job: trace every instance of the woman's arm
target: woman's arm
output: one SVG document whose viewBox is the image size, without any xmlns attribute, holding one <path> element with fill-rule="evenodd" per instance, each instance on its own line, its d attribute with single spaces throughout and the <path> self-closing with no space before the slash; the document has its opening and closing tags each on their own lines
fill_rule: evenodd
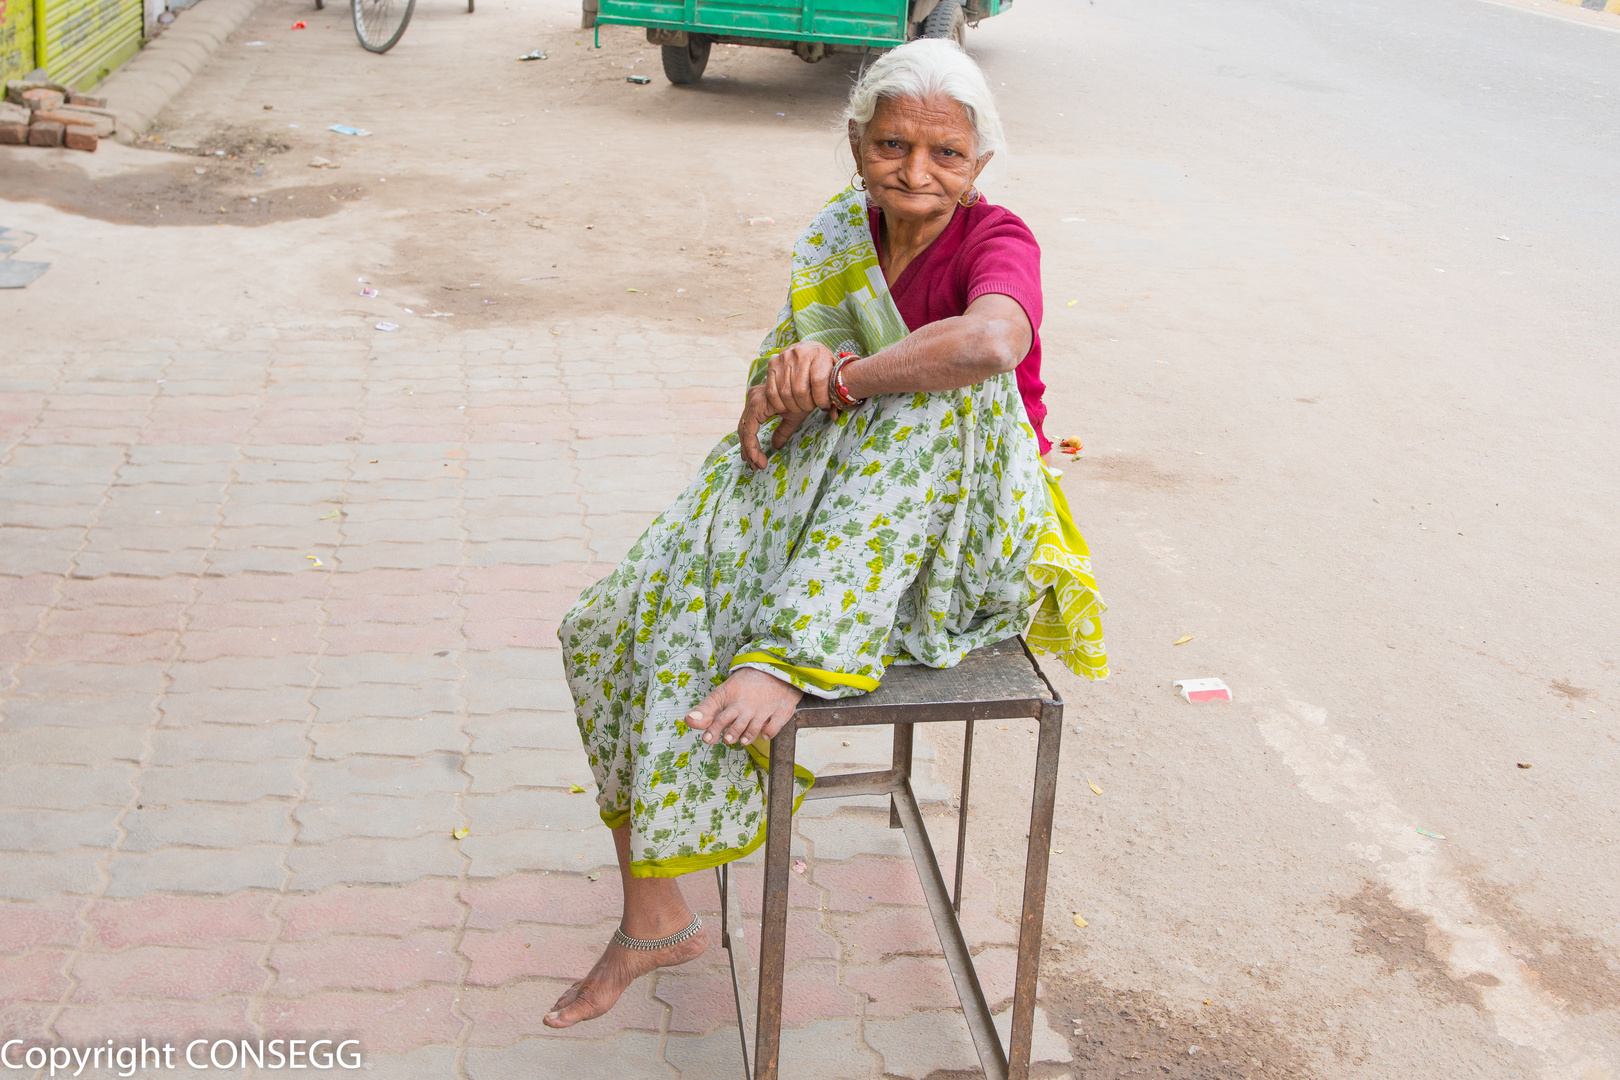
<svg viewBox="0 0 1620 1080">
<path fill-rule="evenodd" d="M 963 315 L 926 324 L 889 348 L 846 365 L 842 374 L 847 391 L 859 399 L 879 394 L 945 391 L 975 384 L 994 375 L 1014 370 L 1028 353 L 1034 339 L 1031 324 L 1021 304 L 1006 295 L 990 293 L 973 300 Z M 744 459 L 757 469 L 766 467 L 766 456 L 758 444 L 757 429 L 771 416 L 783 416 L 771 443 L 780 449 L 813 408 L 832 409 L 829 381 L 836 360 L 830 349 L 816 342 L 800 342 L 772 357 L 765 381 L 751 390 L 738 428 Z"/>
</svg>

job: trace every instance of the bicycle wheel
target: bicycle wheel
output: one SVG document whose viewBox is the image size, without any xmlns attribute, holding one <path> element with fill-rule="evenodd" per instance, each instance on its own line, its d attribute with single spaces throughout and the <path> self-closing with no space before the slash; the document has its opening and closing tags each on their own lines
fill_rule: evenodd
<svg viewBox="0 0 1620 1080">
<path fill-rule="evenodd" d="M 414 10 L 415 0 L 351 0 L 356 34 L 361 45 L 370 52 L 384 53 L 394 46 L 402 35 Z"/>
</svg>

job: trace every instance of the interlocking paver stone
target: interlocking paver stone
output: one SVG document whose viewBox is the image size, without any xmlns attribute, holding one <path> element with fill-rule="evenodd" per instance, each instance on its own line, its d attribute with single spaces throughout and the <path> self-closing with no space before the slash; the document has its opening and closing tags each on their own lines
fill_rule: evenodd
<svg viewBox="0 0 1620 1080">
<path fill-rule="evenodd" d="M 335 801 L 304 801 L 293 811 L 299 826 L 298 838 L 302 844 L 321 844 L 340 839 L 369 837 L 407 839 L 424 836 L 449 836 L 463 819 L 453 794 L 445 791 L 406 798 L 394 796 L 354 795 Z"/>
</svg>

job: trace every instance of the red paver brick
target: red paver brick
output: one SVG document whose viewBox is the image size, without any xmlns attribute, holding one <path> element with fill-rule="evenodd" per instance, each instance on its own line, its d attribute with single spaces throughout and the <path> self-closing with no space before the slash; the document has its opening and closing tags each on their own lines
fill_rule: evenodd
<svg viewBox="0 0 1620 1080">
<path fill-rule="evenodd" d="M 252 993 L 263 989 L 270 977 L 257 963 L 263 947 L 257 943 L 232 943 L 204 949 L 181 948 L 165 946 L 144 946 L 117 953 L 82 953 L 76 958 L 73 973 L 78 982 L 72 1000 L 81 1003 L 104 1003 L 124 997 L 144 997 L 177 1000 L 204 1000 L 225 993 Z"/>
<path fill-rule="evenodd" d="M 331 595 L 335 598 L 365 598 L 382 595 L 395 596 L 413 596 L 424 593 L 454 594 L 460 589 L 456 567 L 442 566 L 413 570 L 385 569 L 372 569 L 336 576 L 331 583 Z"/>
<path fill-rule="evenodd" d="M 874 905 L 898 905 L 919 906 L 927 904 L 911 862 L 892 858 L 858 858 L 839 863 L 817 863 L 813 873 L 815 883 L 827 889 L 827 910 L 839 912 L 861 912 Z"/>
<path fill-rule="evenodd" d="M 871 963 L 891 955 L 908 954 L 932 956 L 941 954 L 937 933 L 926 907 L 886 907 L 871 909 L 862 914 L 840 920 L 835 933 L 847 948 L 843 958 L 850 962 Z"/>
<path fill-rule="evenodd" d="M 552 977 L 571 981 L 585 976 L 600 956 L 612 933 L 612 921 L 605 921 L 590 927 L 522 924 L 494 933 L 470 931 L 463 938 L 461 951 L 472 963 L 466 980 L 471 985 L 500 986 L 520 977 Z"/>
<path fill-rule="evenodd" d="M 367 1052 L 390 1052 L 407 1050 L 423 1044 L 455 1042 L 464 1024 L 452 1012 L 456 991 L 449 987 L 431 987 L 400 993 L 366 993 L 346 992 L 324 993 L 296 999 L 271 998 L 264 1006 L 261 1022 L 267 1037 L 358 1037 Z"/>
<path fill-rule="evenodd" d="M 276 991 L 278 995 L 302 994 L 337 989 L 349 989 L 391 992 L 429 982 L 454 983 L 459 981 L 463 963 L 454 950 L 454 938 L 451 932 L 427 930 L 403 938 L 335 935 L 310 942 L 277 945 L 267 964 L 278 973 Z"/>
<path fill-rule="evenodd" d="M 245 892 L 225 897 L 209 897 L 158 895 L 128 900 L 102 900 L 95 903 L 85 917 L 93 928 L 95 943 L 102 949 L 116 950 L 149 945 L 166 945 L 207 948 L 235 941 L 268 942 L 274 935 L 277 926 L 269 914 L 275 897 L 263 892 Z"/>
<path fill-rule="evenodd" d="M 328 621 L 333 625 L 384 623 L 422 624 L 440 620 L 454 620 L 460 616 L 454 592 L 428 592 L 413 596 L 381 594 L 363 597 L 345 598 L 334 597 L 327 602 Z"/>
<path fill-rule="evenodd" d="M 471 929 L 496 930 L 519 922 L 589 926 L 622 914 L 623 902 L 621 884 L 616 874 L 606 874 L 596 883 L 582 877 L 536 874 L 515 874 L 490 883 L 464 887 L 459 898 L 471 908 L 466 925 Z M 701 902 L 689 896 L 689 902 L 696 905 Z"/>
<path fill-rule="evenodd" d="M 304 599 L 320 599 L 325 596 L 328 586 L 327 578 L 321 575 L 299 574 L 238 573 L 222 577 L 204 577 L 197 581 L 197 605 L 221 605 L 244 602 L 263 602 L 286 603 Z"/>
<path fill-rule="evenodd" d="M 425 654 L 444 649 L 462 649 L 464 641 L 456 622 L 446 620 L 426 625 L 388 624 L 364 624 L 327 628 L 328 655 L 349 655 L 372 652 Z"/>
<path fill-rule="evenodd" d="M 538 422 L 506 421 L 495 423 L 481 415 L 482 410 L 468 409 L 468 418 L 474 425 L 466 441 L 476 444 L 512 442 L 544 444 L 555 441 L 566 443 L 574 437 L 573 425 L 566 421 Z"/>
<path fill-rule="evenodd" d="M 548 566 L 507 566 L 484 568 L 469 568 L 463 572 L 467 594 L 502 594 L 510 591 L 578 593 L 613 569 L 606 564 L 560 563 Z"/>
<path fill-rule="evenodd" d="M 242 627 L 190 632 L 183 637 L 184 660 L 191 662 L 205 661 L 222 657 L 257 657 L 264 658 L 321 652 L 316 625 L 279 627 L 263 630 Z"/>
<path fill-rule="evenodd" d="M 942 958 L 898 957 L 882 964 L 853 966 L 845 968 L 845 984 L 869 997 L 867 1015 L 898 1018 L 916 1010 L 952 1008 L 960 1004 L 949 971 Z"/>
<path fill-rule="evenodd" d="M 0 1011 L 23 1002 L 56 1002 L 69 985 L 69 980 L 64 970 L 67 960 L 71 954 L 60 950 L 43 950 L 19 955 L 0 955 Z"/>
<path fill-rule="evenodd" d="M 30 631 L 0 632 L 0 661 L 18 661 L 26 658 L 29 650 L 29 645 L 35 635 Z"/>
<path fill-rule="evenodd" d="M 191 599 L 192 580 L 185 577 L 150 579 L 119 577 L 105 577 L 94 579 L 66 579 L 62 581 L 62 608 L 97 608 L 109 605 L 147 608 L 169 606 L 176 611 Z"/>
<path fill-rule="evenodd" d="M 317 626 L 323 618 L 320 599 L 297 598 L 272 601 L 236 601 L 195 605 L 190 611 L 187 626 L 188 641 L 190 634 L 229 628 L 265 629 L 270 627 Z M 298 580 L 318 579 L 320 575 L 289 575 L 279 575 Z"/>
<path fill-rule="evenodd" d="M 241 1038 L 254 1030 L 248 1021 L 249 998 L 230 996 L 207 1001 L 126 1000 L 98 1006 L 70 1005 L 64 1009 L 53 1026 L 61 1041 L 70 1045 L 93 1044 L 111 1038 L 118 1040 L 144 1037 L 165 1041 L 178 1047 L 174 1059 L 179 1064 L 185 1043 L 194 1038 L 208 1036 Z"/>
<path fill-rule="evenodd" d="M 464 631 L 467 648 L 473 651 L 492 651 L 497 649 L 517 647 L 534 648 L 556 648 L 558 641 L 559 619 L 536 621 L 514 620 L 483 620 L 470 617 Z"/>
<path fill-rule="evenodd" d="M 760 914 L 763 895 L 763 863 L 734 863 L 731 875 L 731 888 L 738 890 L 744 913 L 756 916 Z M 789 898 L 790 908 L 820 910 L 822 903 L 822 893 L 803 875 L 789 872 Z M 712 881 L 712 875 L 702 875 Z"/>
<path fill-rule="evenodd" d="M 128 664 L 151 660 L 167 660 L 175 652 L 176 632 L 168 631 L 134 635 L 120 635 L 93 633 L 41 636 L 36 642 L 36 662 L 50 664 L 77 662 L 92 662 Z"/>
<path fill-rule="evenodd" d="M 55 575 L 36 574 L 21 577 L 11 576 L 0 576 L 0 609 L 28 606 L 46 606 L 55 603 L 57 588 L 66 580 Z"/>
<path fill-rule="evenodd" d="M 178 634 L 181 628 L 182 604 L 165 603 L 136 607 L 111 604 L 76 608 L 60 608 L 53 610 L 45 623 L 44 633 L 51 637 L 86 635 L 90 633 L 130 635 L 134 636 L 151 633 Z"/>
<path fill-rule="evenodd" d="M 48 1048 L 58 1041 L 50 1033 L 50 1019 L 57 1009 L 57 1002 L 20 1004 L 7 1009 L 0 1009 L 0 1043 L 16 1039 L 24 1040 L 23 1047 L 12 1047 L 11 1055 L 14 1060 L 36 1045 Z"/>
<path fill-rule="evenodd" d="M 552 1029 L 544 1025 L 543 1018 L 561 994 L 571 985 L 571 981 L 545 979 L 520 982 L 500 989 L 470 988 L 463 993 L 462 1012 L 474 1021 L 470 1043 L 479 1046 L 505 1046 L 522 1038 L 540 1036 L 599 1040 L 625 1030 L 659 1031 L 666 1008 L 649 996 L 650 979 L 644 977 L 630 986 L 612 1011 L 599 1018 L 563 1029 Z"/>
<path fill-rule="evenodd" d="M 30 903 L 18 902 L 0 903 L 0 953 L 20 952 L 25 949 L 46 946 L 77 946 L 83 936 L 84 928 L 77 917 L 84 905 L 82 898 L 60 897 Z"/>
<path fill-rule="evenodd" d="M 328 934 L 404 935 L 420 929 L 449 929 L 460 925 L 462 908 L 455 898 L 456 881 L 428 878 L 400 887 L 334 886 L 317 893 L 282 898 L 278 911 L 284 921 L 282 940 L 290 942 L 306 941 Z"/>
</svg>

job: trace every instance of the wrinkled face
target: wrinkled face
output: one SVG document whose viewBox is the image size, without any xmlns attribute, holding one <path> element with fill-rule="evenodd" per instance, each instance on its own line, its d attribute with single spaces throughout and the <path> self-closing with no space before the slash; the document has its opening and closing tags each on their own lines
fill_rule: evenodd
<svg viewBox="0 0 1620 1080">
<path fill-rule="evenodd" d="M 859 141 L 851 125 L 851 148 L 872 200 L 890 217 L 912 222 L 949 214 L 989 161 L 991 154 L 977 155 L 975 130 L 962 104 L 941 95 L 926 98 L 904 97 L 881 100 Z"/>
</svg>

